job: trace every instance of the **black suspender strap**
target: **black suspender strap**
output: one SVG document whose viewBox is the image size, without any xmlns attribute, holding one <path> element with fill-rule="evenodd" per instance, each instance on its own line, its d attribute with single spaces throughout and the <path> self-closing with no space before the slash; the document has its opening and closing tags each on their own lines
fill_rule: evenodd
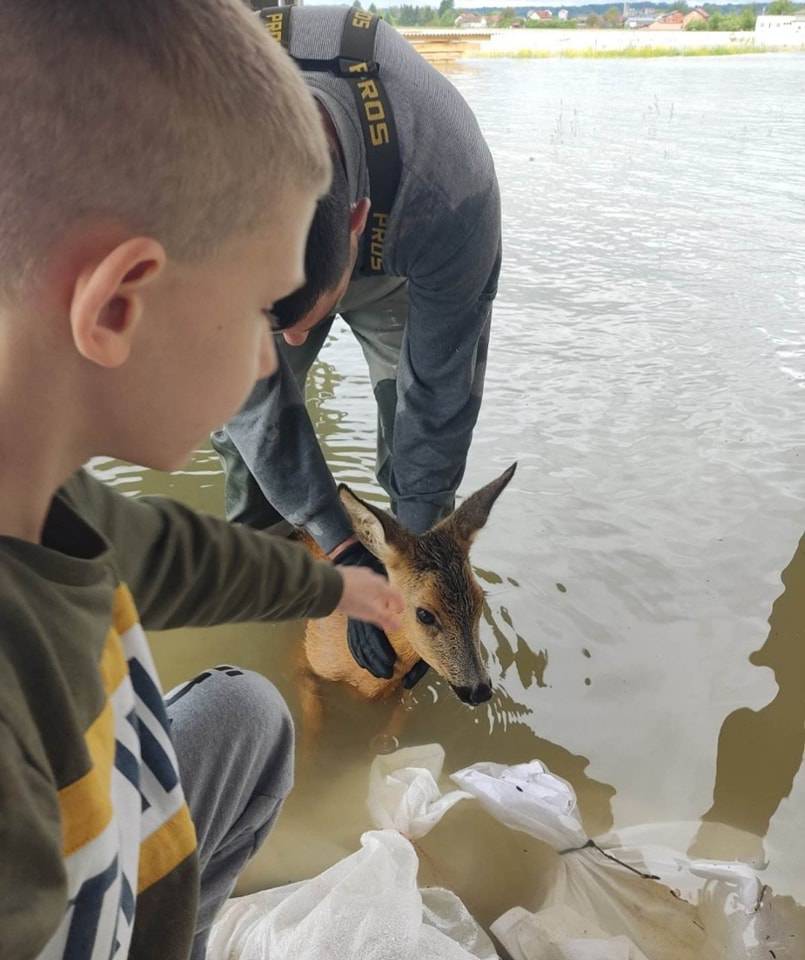
<svg viewBox="0 0 805 960">
<path fill-rule="evenodd" d="M 289 45 L 290 7 L 266 7 L 258 11 L 260 18 L 265 23 L 268 33 L 287 50 Z"/>
<path fill-rule="evenodd" d="M 384 270 L 384 249 L 388 223 L 400 180 L 401 166 L 398 138 L 391 105 L 380 77 L 380 69 L 374 58 L 375 36 L 378 24 L 378 16 L 350 7 L 345 21 L 341 42 L 340 60 L 346 71 L 355 100 L 363 131 L 369 179 L 371 205 L 364 244 L 364 254 L 361 273 L 372 275 L 382 274 Z"/>
<path fill-rule="evenodd" d="M 300 69 L 312 72 L 328 72 L 347 80 L 354 96 L 363 133 L 369 179 L 371 206 L 364 245 L 364 253 L 360 272 L 371 276 L 384 273 L 384 248 L 388 222 L 399 185 L 401 166 L 398 138 L 391 105 L 380 77 L 380 68 L 374 57 L 375 37 L 378 24 L 378 16 L 350 7 L 345 20 L 338 57 L 332 60 L 315 60 L 295 59 Z M 269 7 L 259 12 L 270 34 L 287 49 L 290 42 L 290 7 Z"/>
</svg>

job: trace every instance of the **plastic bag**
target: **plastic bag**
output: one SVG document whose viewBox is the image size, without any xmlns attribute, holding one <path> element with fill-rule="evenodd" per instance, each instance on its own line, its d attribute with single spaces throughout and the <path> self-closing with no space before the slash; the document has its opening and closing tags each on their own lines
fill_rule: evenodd
<svg viewBox="0 0 805 960">
<path fill-rule="evenodd" d="M 725 960 L 730 943 L 758 943 L 752 926 L 763 888 L 753 871 L 743 864 L 690 860 L 663 846 L 627 846 L 622 838 L 608 846 L 596 844 L 586 836 L 576 806 L 575 793 L 567 782 L 551 773 L 538 761 L 508 767 L 493 763 L 477 763 L 451 776 L 454 782 L 477 798 L 483 807 L 499 821 L 550 845 L 558 854 L 548 897 L 539 912 L 531 913 L 519 906 L 507 912 L 492 925 L 492 931 L 516 960 Z"/>
<path fill-rule="evenodd" d="M 383 828 L 362 834 L 361 849 L 312 879 L 230 900 L 212 927 L 208 948 L 208 960 L 429 960 L 494 960 L 497 956 L 491 942 L 454 893 L 436 888 L 419 891 L 417 886 L 418 856 L 409 838 L 423 837 L 454 804 L 470 795 L 457 790 L 443 796 L 437 784 L 445 757 L 440 745 L 404 749 L 375 759 L 370 772 L 369 809 L 376 825 Z"/>
</svg>

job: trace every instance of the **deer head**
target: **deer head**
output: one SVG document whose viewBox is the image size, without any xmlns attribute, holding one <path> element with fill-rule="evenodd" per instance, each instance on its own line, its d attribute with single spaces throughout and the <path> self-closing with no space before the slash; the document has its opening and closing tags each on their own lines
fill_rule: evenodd
<svg viewBox="0 0 805 960">
<path fill-rule="evenodd" d="M 482 660 L 479 633 L 483 592 L 474 575 L 469 559 L 469 551 L 476 534 L 485 524 L 494 503 L 515 472 L 516 462 L 500 476 L 470 496 L 448 517 L 424 534 L 414 536 L 390 514 L 360 499 L 344 484 L 339 486 L 340 497 L 353 523 L 356 536 L 386 567 L 390 581 L 402 592 L 406 602 L 400 631 L 389 639 L 399 654 L 401 645 L 410 648 L 448 682 L 462 702 L 474 705 L 488 701 L 492 694 L 490 679 Z"/>
</svg>

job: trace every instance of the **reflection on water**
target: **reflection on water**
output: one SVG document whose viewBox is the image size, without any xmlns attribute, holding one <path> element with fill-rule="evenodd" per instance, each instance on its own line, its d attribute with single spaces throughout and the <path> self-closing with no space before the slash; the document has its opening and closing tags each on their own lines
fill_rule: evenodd
<svg viewBox="0 0 805 960">
<path fill-rule="evenodd" d="M 631 61 L 490 61 L 454 78 L 489 136 L 503 186 L 506 253 L 487 377 L 487 393 L 463 489 L 474 490 L 516 459 L 521 465 L 472 551 L 487 598 L 481 632 L 497 696 L 475 711 L 459 703 L 443 682 L 428 675 L 400 707 L 359 703 L 342 689 L 325 689 L 326 722 L 314 752 L 301 758 L 296 787 L 278 829 L 247 872 L 241 889 L 307 876 L 355 849 L 367 821 L 364 803 L 372 743 L 444 743 L 448 772 L 479 759 L 515 762 L 537 757 L 573 784 L 590 833 L 647 822 L 705 821 L 694 848 L 705 855 L 767 857 L 765 879 L 779 892 L 805 901 L 805 782 L 800 767 L 803 749 L 803 462 L 805 355 L 805 183 L 799 161 L 805 150 L 805 57 L 789 56 Z M 469 803 L 461 803 L 423 843 L 423 880 L 452 886 L 484 921 L 538 891 L 542 853 L 535 842 L 497 827 Z M 309 381 L 309 402 L 336 478 L 382 501 L 373 483 L 375 409 L 360 349 L 338 323 Z M 214 662 L 234 661 L 270 675 L 298 713 L 293 663 L 302 627 L 253 625 L 155 637 L 155 655 L 167 687 Z M 223 485 L 215 456 L 203 449 L 185 471 L 166 477 L 111 463 L 96 464 L 123 492 L 169 492 L 202 509 L 221 512 Z M 758 840 L 714 829 L 721 821 Z"/>
<path fill-rule="evenodd" d="M 507 672 L 512 665 L 516 670 L 522 687 L 527 690 L 533 683 L 540 687 L 546 686 L 544 677 L 548 662 L 548 652 L 544 649 L 535 651 L 531 649 L 524 637 L 515 631 L 510 615 L 504 606 L 499 607 L 499 618 L 497 622 L 487 601 L 483 608 L 483 619 L 489 627 L 494 641 L 492 648 L 498 665 L 501 688 L 505 682 Z M 514 646 L 502 625 L 509 627 L 509 634 L 514 634 Z"/>
<path fill-rule="evenodd" d="M 777 696 L 757 712 L 742 706 L 726 717 L 719 736 L 716 773 L 712 805 L 702 818 L 704 822 L 694 855 L 719 856 L 708 842 L 707 825 L 714 822 L 733 824 L 755 840 L 755 848 L 740 852 L 741 856 L 762 858 L 763 842 L 772 819 L 782 800 L 790 795 L 795 778 L 801 767 L 805 745 L 805 556 L 805 540 L 803 536 L 791 562 L 781 576 L 785 589 L 773 605 L 769 621 L 769 634 L 764 646 L 750 657 L 752 665 L 772 668 L 778 687 Z"/>
</svg>

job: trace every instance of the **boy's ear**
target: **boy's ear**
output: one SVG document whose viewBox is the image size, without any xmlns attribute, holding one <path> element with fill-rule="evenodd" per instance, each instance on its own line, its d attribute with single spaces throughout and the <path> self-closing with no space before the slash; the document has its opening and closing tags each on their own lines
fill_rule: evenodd
<svg viewBox="0 0 805 960">
<path fill-rule="evenodd" d="M 364 546 L 385 565 L 393 553 L 402 553 L 410 539 L 410 534 L 388 513 L 367 503 L 355 495 L 347 485 L 342 483 L 339 487 L 339 497 L 352 522 L 355 534 Z"/>
<path fill-rule="evenodd" d="M 119 367 L 129 358 L 133 337 L 143 313 L 142 289 L 161 273 L 166 261 L 166 252 L 158 241 L 147 237 L 137 237 L 126 240 L 107 253 L 101 260 L 85 266 L 76 279 L 70 303 L 70 323 L 74 343 L 80 354 L 97 365 L 109 368 Z"/>
</svg>

